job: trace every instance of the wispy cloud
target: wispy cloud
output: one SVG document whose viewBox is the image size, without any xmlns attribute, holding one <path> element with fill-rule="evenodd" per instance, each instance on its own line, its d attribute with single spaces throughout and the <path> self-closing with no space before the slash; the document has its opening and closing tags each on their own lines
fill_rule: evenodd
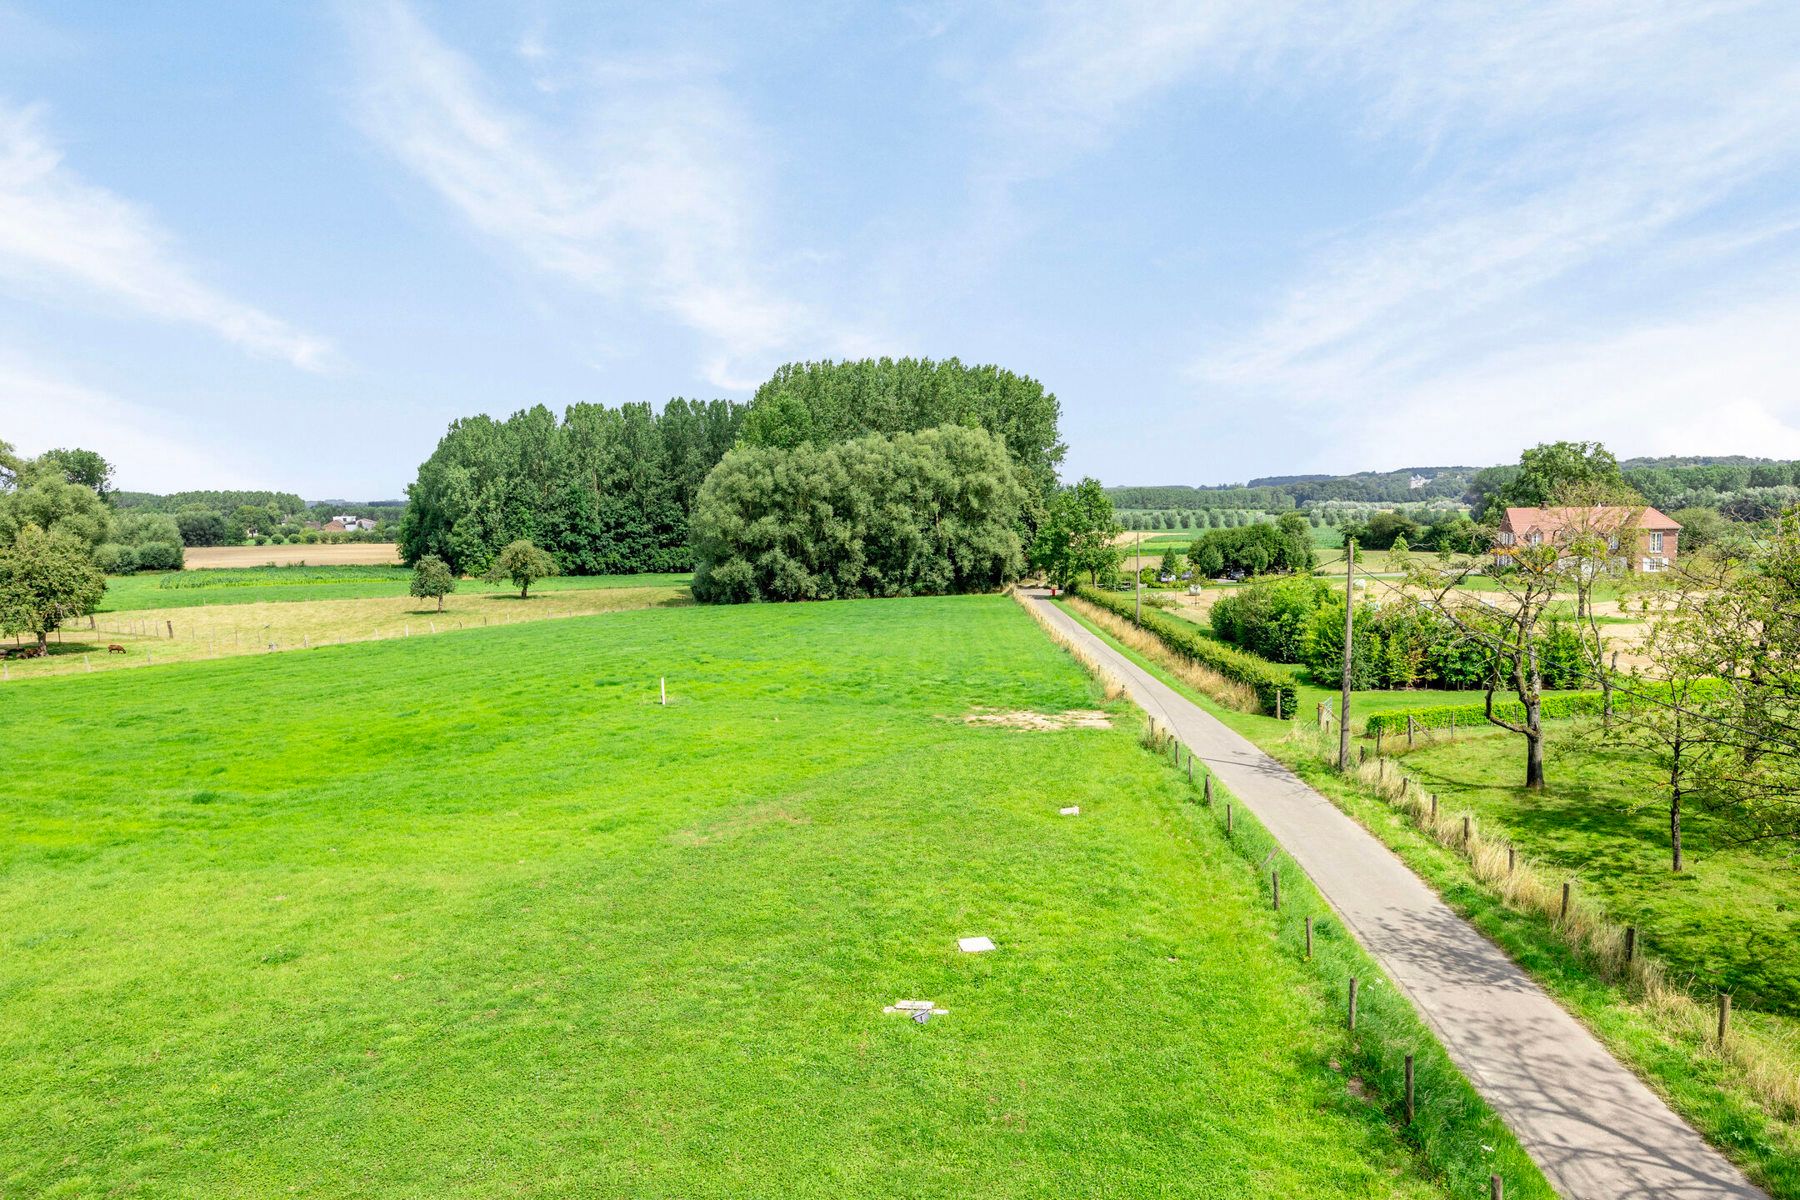
<svg viewBox="0 0 1800 1200">
<path fill-rule="evenodd" d="M 1800 459 L 1800 358 L 1792 351 L 1800 332 L 1800 298 L 1791 294 L 1791 272 L 1783 272 L 1756 295 L 1733 303 L 1716 299 L 1609 336 L 1571 341 L 1531 342 L 1472 361 L 1462 370 L 1419 377 L 1382 396 L 1379 405 L 1359 407 L 1357 419 L 1335 426 L 1333 457 L 1351 470 L 1378 464 L 1499 461 L 1540 440 L 1602 437 L 1624 454 L 1742 453 Z"/>
<path fill-rule="evenodd" d="M 109 191 L 84 181 L 65 164 L 37 110 L 0 104 L 0 273 L 18 282 L 66 297 L 72 287 L 81 295 L 166 320 L 200 326 L 255 354 L 281 359 L 308 370 L 324 370 L 334 359 L 330 344 L 205 284 L 180 257 L 170 238 L 145 211 Z"/>
<path fill-rule="evenodd" d="M 1373 410 L 1455 439 L 1459 430 L 1441 417 L 1479 400 L 1525 424 L 1644 445 L 1669 443 L 1657 430 L 1683 429 L 1710 445 L 1734 431 L 1690 419 L 1698 404 L 1736 415 L 1737 432 L 1793 443 L 1800 414 L 1778 397 L 1794 380 L 1767 351 L 1770 338 L 1794 337 L 1792 307 L 1745 304 L 1800 261 L 1792 216 L 1745 197 L 1800 170 L 1800 24 L 1764 3 L 1648 5 L 1619 2 L 1518 4 L 1502 12 L 1457 3 L 1388 7 L 1375 14 L 1345 6 L 1280 10 L 1209 44 L 1215 66 L 1262 90 L 1342 98 L 1345 129 L 1418 156 L 1418 188 L 1395 208 L 1322 237 L 1279 290 L 1247 305 L 1249 322 L 1205 331 L 1190 374 L 1206 390 L 1312 412 L 1322 431 L 1371 452 L 1355 428 Z M 1739 356 L 1683 371 L 1649 348 L 1680 345 L 1690 353 Z"/>
<path fill-rule="evenodd" d="M 191 421 L 132 402 L 73 379 L 63 370 L 50 368 L 13 348 L 0 347 L 0 435 L 28 456 L 59 446 L 86 446 L 100 449 L 117 468 L 119 478 L 132 488 L 169 491 L 203 487 L 267 487 L 275 467 L 241 444 L 219 445 L 211 424 Z"/>
<path fill-rule="evenodd" d="M 762 252 L 757 219 L 765 156 L 731 96 L 690 58 L 609 62 L 587 72 L 583 110 L 560 136 L 496 99 L 496 90 L 470 60 L 447 45 L 405 3 L 394 1 L 348 8 L 346 18 L 360 62 L 359 117 L 372 138 L 434 189 L 467 222 L 535 268 L 602 295 L 629 300 L 673 317 L 702 338 L 707 347 L 704 374 L 717 386 L 743 388 L 759 379 L 776 355 L 799 348 L 809 352 L 853 347 L 865 340 L 773 283 L 779 267 Z"/>
</svg>

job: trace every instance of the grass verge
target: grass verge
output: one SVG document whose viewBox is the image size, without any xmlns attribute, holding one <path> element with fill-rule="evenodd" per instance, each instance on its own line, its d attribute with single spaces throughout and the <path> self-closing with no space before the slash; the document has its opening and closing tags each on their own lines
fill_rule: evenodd
<svg viewBox="0 0 1800 1200">
<path fill-rule="evenodd" d="M 1342 924 L 1302 870 L 1293 865 L 1273 838 L 1222 783 L 1215 781 L 1207 804 L 1204 767 L 1197 772 L 1191 754 L 1184 769 L 1178 744 L 1147 717 L 1146 743 L 1189 790 L 1188 819 L 1204 823 L 1230 844 L 1271 911 L 1277 944 L 1308 967 L 1314 986 L 1345 1022 L 1341 1059 L 1333 1058 L 1333 1068 L 1345 1071 L 1352 1092 L 1382 1114 L 1443 1181 L 1452 1196 L 1485 1195 L 1491 1175 L 1500 1174 L 1509 1196 L 1551 1197 L 1556 1194 L 1505 1125 L 1467 1081 L 1407 1000 Z M 1034 611 L 1042 627 L 1111 692 L 1124 691 L 1117 679 Z M 1414 1059 L 1415 1109 L 1409 1124 L 1405 1104 L 1406 1056 Z M 1353 977 L 1359 981 L 1357 1028 L 1348 1030 L 1348 981 Z M 1146 666 L 1145 656 L 1119 647 Z M 1106 637 L 1098 622 L 1082 621 Z"/>
</svg>

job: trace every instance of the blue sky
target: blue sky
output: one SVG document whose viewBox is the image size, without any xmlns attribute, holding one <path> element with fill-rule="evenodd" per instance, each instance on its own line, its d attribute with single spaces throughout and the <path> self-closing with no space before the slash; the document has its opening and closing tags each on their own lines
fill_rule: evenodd
<svg viewBox="0 0 1800 1200">
<path fill-rule="evenodd" d="M 0 2 L 0 437 L 30 452 L 72 443 L 102 450 L 130 489 L 269 486 L 321 499 L 397 497 L 452 417 L 543 404 L 745 395 L 783 360 L 890 353 L 995 361 L 1042 379 L 1063 401 L 1068 471 L 1116 482 L 1227 482 L 1265 474 L 1501 461 L 1548 437 L 1602 438 L 1620 452 L 1800 455 L 1800 14 L 1792 3 L 1641 2 L 1064 4 L 470 5 L 381 0 L 331 5 Z"/>
</svg>

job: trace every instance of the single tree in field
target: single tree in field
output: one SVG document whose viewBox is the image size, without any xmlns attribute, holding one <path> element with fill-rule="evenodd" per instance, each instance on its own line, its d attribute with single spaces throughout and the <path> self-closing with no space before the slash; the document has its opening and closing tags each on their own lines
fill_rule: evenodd
<svg viewBox="0 0 1800 1200">
<path fill-rule="evenodd" d="M 1614 714 L 1613 675 L 1608 646 L 1594 602 L 1599 589 L 1626 576 L 1644 508 L 1642 497 L 1621 482 L 1590 480 L 1562 484 L 1547 507 L 1557 523 L 1550 536 L 1560 553 L 1558 566 L 1566 588 L 1574 593 L 1577 631 L 1585 676 L 1599 684 L 1603 694 L 1603 718 L 1609 725 Z"/>
<path fill-rule="evenodd" d="M 1179 565 L 1176 551 L 1172 547 L 1164 550 L 1159 563 L 1158 576 L 1173 576 L 1177 574 Z"/>
<path fill-rule="evenodd" d="M 1680 616 L 1697 668 L 1710 675 L 1697 707 L 1704 720 L 1705 736 L 1716 748 L 1699 763 L 1694 776 L 1718 814 L 1723 837 L 1737 843 L 1774 839 L 1800 841 L 1800 618 L 1800 508 L 1779 516 L 1773 530 L 1747 541 L 1742 547 L 1682 556 L 1676 570 L 1695 579 Z"/>
<path fill-rule="evenodd" d="M 1068 587 L 1082 573 L 1089 574 L 1090 582 L 1097 585 L 1100 575 L 1115 572 L 1124 554 L 1115 541 L 1121 531 L 1111 501 L 1097 480 L 1085 478 L 1076 485 L 1053 492 L 1031 548 L 1031 562 L 1059 587 Z"/>
<path fill-rule="evenodd" d="M 1717 719 L 1724 715 L 1713 710 L 1719 697 L 1712 679 L 1715 667 L 1705 618 L 1708 597 L 1726 581 L 1717 571 L 1723 562 L 1709 555 L 1688 560 L 1685 569 L 1655 580 L 1640 598 L 1651 629 L 1640 650 L 1652 666 L 1617 678 L 1613 685 L 1626 700 L 1615 712 L 1617 737 L 1648 752 L 1665 776 L 1668 802 L 1671 870 L 1683 871 L 1682 821 L 1685 801 L 1702 787 L 1729 728 Z"/>
<path fill-rule="evenodd" d="M 410 588 L 410 595 L 421 598 L 436 598 L 438 611 L 443 612 L 444 597 L 455 591 L 457 584 L 456 577 L 447 564 L 436 555 L 428 554 L 421 557 L 415 565 Z"/>
<path fill-rule="evenodd" d="M 1461 637 L 1479 649 L 1489 664 L 1485 690 L 1485 718 L 1491 723 L 1520 735 L 1526 741 L 1526 788 L 1541 791 L 1545 786 L 1544 739 L 1542 704 L 1545 687 L 1540 630 L 1562 584 L 1558 563 L 1559 547 L 1548 541 L 1539 545 L 1520 544 L 1506 548 L 1513 565 L 1503 569 L 1489 563 L 1459 568 L 1411 561 L 1407 554 L 1407 590 L 1402 594 L 1452 625 Z M 1510 691 L 1522 708 L 1521 720 L 1502 718 L 1495 710 L 1495 695 Z"/>
<path fill-rule="evenodd" d="M 1599 442 L 1561 442 L 1541 444 L 1523 452 L 1516 472 L 1488 498 L 1484 520 L 1495 521 L 1507 506 L 1538 507 L 1551 505 L 1565 489 L 1583 486 L 1623 488 L 1625 483 L 1616 458 Z"/>
<path fill-rule="evenodd" d="M 509 580 L 520 589 L 520 599 L 528 599 L 529 586 L 538 580 L 557 574 L 557 565 L 551 556 L 528 540 L 521 539 L 509 543 L 495 560 L 486 577 L 491 581 Z"/>
<path fill-rule="evenodd" d="M 0 633 L 28 632 L 36 636 L 39 654 L 48 652 L 48 635 L 70 619 L 93 612 L 105 589 L 104 575 L 93 565 L 88 547 L 73 537 L 47 533 L 36 525 L 27 524 L 20 531 L 11 547 L 0 551 Z"/>
</svg>

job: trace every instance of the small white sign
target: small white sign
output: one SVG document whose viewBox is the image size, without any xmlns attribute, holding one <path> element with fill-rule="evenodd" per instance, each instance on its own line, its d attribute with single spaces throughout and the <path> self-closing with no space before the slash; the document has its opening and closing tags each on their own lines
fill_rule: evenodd
<svg viewBox="0 0 1800 1200">
<path fill-rule="evenodd" d="M 975 953 L 991 951 L 996 948 L 992 940 L 985 936 L 958 938 L 958 945 L 960 950 L 967 953 Z"/>
</svg>

